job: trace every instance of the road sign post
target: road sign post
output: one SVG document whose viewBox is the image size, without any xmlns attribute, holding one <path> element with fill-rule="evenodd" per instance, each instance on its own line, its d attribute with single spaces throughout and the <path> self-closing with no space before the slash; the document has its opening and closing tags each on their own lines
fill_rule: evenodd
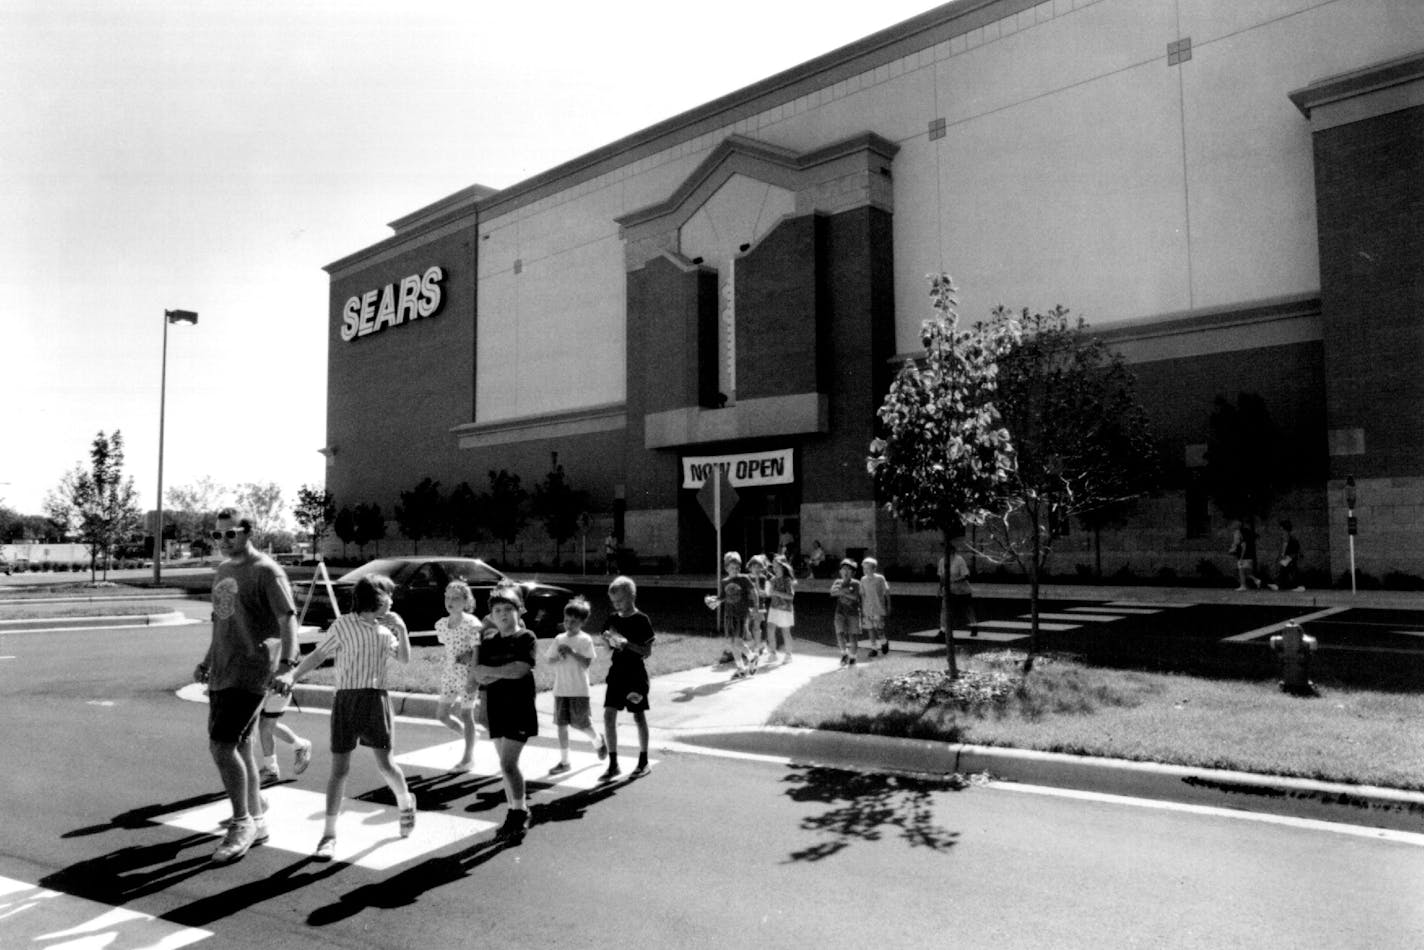
<svg viewBox="0 0 1424 950">
<path fill-rule="evenodd" d="M 715 593 L 720 596 L 721 586 L 722 528 L 738 500 L 738 494 L 731 485 L 724 467 L 716 466 L 716 476 L 709 476 L 698 491 L 698 501 L 714 525 L 715 533 L 715 554 L 714 581 Z M 719 603 L 717 616 L 718 630 L 722 628 L 721 619 L 721 607 Z"/>
</svg>

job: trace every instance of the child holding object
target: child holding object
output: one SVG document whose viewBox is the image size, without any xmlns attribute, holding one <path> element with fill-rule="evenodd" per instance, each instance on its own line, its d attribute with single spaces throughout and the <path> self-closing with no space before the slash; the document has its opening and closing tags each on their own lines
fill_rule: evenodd
<svg viewBox="0 0 1424 950">
<path fill-rule="evenodd" d="M 327 786 L 324 830 L 313 857 L 319 862 L 334 859 L 337 824 L 352 754 L 358 742 L 371 748 L 379 771 L 394 794 L 399 812 L 400 837 L 408 837 L 415 826 L 416 800 L 407 787 L 403 773 L 392 759 L 393 714 L 385 684 L 388 659 L 393 656 L 402 664 L 410 661 L 409 631 L 399 616 L 389 611 L 395 584 L 386 575 L 374 574 L 360 578 L 353 589 L 352 612 L 335 620 L 325 640 L 292 671 L 274 678 L 274 688 L 288 694 L 293 684 L 334 655 L 336 659 L 336 689 L 331 716 L 332 769 Z"/>
<path fill-rule="evenodd" d="M 518 586 L 500 584 L 489 595 L 490 618 L 494 626 L 482 632 L 478 660 L 470 668 L 471 678 L 479 684 L 487 727 L 498 754 L 508 805 L 505 821 L 496 836 L 503 841 L 521 839 L 529 824 L 525 780 L 519 765 L 519 759 L 528 740 L 538 734 L 538 719 L 535 704 L 535 682 L 533 673 L 537 649 L 535 635 L 522 625 L 523 602 Z"/>
<path fill-rule="evenodd" d="M 445 647 L 436 720 L 462 736 L 464 744 L 461 758 L 450 771 L 468 772 L 474 765 L 474 750 L 477 739 L 474 703 L 477 692 L 468 688 L 469 666 L 477 661 L 481 624 L 473 613 L 475 599 L 469 585 L 460 579 L 447 584 L 444 600 L 448 615 L 437 620 L 434 627 L 437 640 Z"/>
<path fill-rule="evenodd" d="M 836 599 L 833 621 L 837 643 L 842 652 L 841 667 L 854 666 L 857 662 L 861 601 L 860 582 L 853 576 L 857 566 L 854 560 L 847 558 L 839 563 L 839 576 L 831 583 L 830 594 Z"/>
<path fill-rule="evenodd" d="M 613 652 L 607 677 L 604 705 L 605 740 L 608 748 L 608 768 L 600 777 L 603 782 L 613 781 L 620 773 L 617 756 L 617 712 L 625 708 L 633 715 L 639 742 L 639 759 L 630 777 L 636 778 L 646 774 L 649 768 L 649 729 L 646 717 L 649 706 L 649 677 L 644 661 L 652 652 L 655 636 L 649 617 L 636 608 L 636 584 L 630 577 L 619 576 L 609 585 L 608 594 L 614 613 L 608 620 L 602 638 Z"/>
<path fill-rule="evenodd" d="M 592 611 L 589 602 L 581 596 L 575 596 L 564 608 L 565 632 L 558 634 L 548 648 L 544 657 L 554 666 L 554 719 L 557 729 L 561 755 L 559 763 L 549 770 L 550 776 L 570 771 L 569 750 L 569 731 L 571 727 L 585 735 L 593 745 L 600 762 L 608 755 L 607 745 L 591 725 L 589 668 L 597 655 L 593 638 L 582 629 Z"/>
</svg>

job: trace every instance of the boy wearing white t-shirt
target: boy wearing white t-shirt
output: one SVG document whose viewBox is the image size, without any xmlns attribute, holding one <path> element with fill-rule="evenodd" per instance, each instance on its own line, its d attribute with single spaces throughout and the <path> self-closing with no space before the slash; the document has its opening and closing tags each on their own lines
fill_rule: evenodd
<svg viewBox="0 0 1424 950">
<path fill-rule="evenodd" d="M 572 599 L 565 607 L 564 616 L 565 632 L 556 636 L 546 653 L 546 658 L 554 667 L 554 713 L 561 753 L 560 762 L 549 771 L 550 776 L 570 771 L 569 752 L 569 730 L 571 726 L 587 736 L 595 748 L 600 761 L 608 755 L 605 742 L 592 726 L 590 711 L 590 686 L 588 670 L 596 656 L 594 640 L 582 629 L 592 611 L 588 601 L 580 596 Z"/>
</svg>

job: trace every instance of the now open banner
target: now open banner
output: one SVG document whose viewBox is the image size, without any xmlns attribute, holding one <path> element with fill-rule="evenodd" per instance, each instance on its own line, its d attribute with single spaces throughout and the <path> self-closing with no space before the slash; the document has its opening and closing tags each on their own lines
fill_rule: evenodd
<svg viewBox="0 0 1424 950">
<path fill-rule="evenodd" d="M 725 471 L 733 487 L 751 487 L 793 483 L 793 449 L 786 448 L 750 453 L 718 456 L 684 457 L 682 461 L 682 488 L 694 489 L 701 487 L 716 470 Z"/>
</svg>

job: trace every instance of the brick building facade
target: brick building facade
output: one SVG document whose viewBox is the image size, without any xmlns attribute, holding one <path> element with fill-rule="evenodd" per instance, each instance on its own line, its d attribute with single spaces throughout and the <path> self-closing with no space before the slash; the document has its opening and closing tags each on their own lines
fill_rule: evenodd
<svg viewBox="0 0 1424 950">
<path fill-rule="evenodd" d="M 489 470 L 513 471 L 531 488 L 557 463 L 590 500 L 593 539 L 610 527 L 640 555 L 702 573 L 716 565 L 713 530 L 696 497 L 707 461 L 732 463 L 738 499 L 723 545 L 760 551 L 785 528 L 834 552 L 874 550 L 885 564 L 920 571 L 937 557 L 933 539 L 906 533 L 874 503 L 864 463 L 876 408 L 928 311 L 926 274 L 947 269 L 963 288 L 961 313 L 976 320 L 994 305 L 1073 308 L 1131 362 L 1169 463 L 1167 489 L 1102 539 L 1105 569 L 1192 574 L 1204 559 L 1225 566 L 1225 525 L 1200 488 L 1207 420 L 1217 396 L 1260 395 L 1286 440 L 1280 463 L 1289 483 L 1270 516 L 1294 519 L 1311 567 L 1344 570 L 1343 478 L 1358 480 L 1361 569 L 1424 574 L 1424 384 L 1416 373 L 1424 316 L 1424 6 L 1403 0 L 1045 0 L 957 0 L 500 191 L 477 185 L 393 222 L 393 236 L 331 264 L 327 484 L 341 505 L 375 501 L 390 515 L 400 494 L 425 477 L 485 490 Z M 1091 561 L 1091 539 L 1074 534 L 1059 544 L 1056 570 Z M 552 546 L 535 525 L 515 557 L 548 563 Z"/>
</svg>

